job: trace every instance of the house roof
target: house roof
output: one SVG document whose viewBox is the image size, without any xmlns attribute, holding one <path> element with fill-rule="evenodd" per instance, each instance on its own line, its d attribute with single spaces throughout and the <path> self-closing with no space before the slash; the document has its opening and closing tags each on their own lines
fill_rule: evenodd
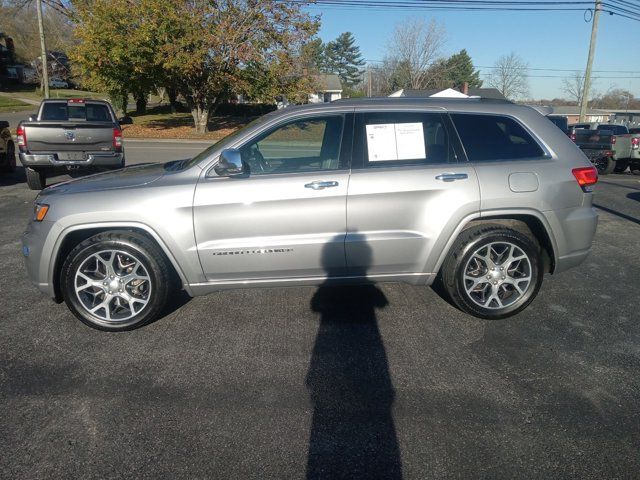
<svg viewBox="0 0 640 480">
<path fill-rule="evenodd" d="M 314 76 L 315 81 L 318 86 L 318 91 L 327 92 L 342 92 L 343 90 L 339 76 L 335 74 L 319 74 Z"/>
<path fill-rule="evenodd" d="M 390 95 L 390 96 L 399 97 L 422 98 L 429 97 L 451 90 L 460 93 L 458 90 L 450 89 L 428 89 L 424 90 L 410 89 L 402 89 Z M 478 97 L 503 100 L 506 99 L 500 92 L 500 91 L 494 88 L 468 88 L 468 96 L 473 97 Z"/>
</svg>

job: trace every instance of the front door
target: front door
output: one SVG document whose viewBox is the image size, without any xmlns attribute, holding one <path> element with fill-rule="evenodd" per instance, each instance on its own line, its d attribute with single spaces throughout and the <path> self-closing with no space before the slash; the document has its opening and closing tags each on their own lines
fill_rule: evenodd
<svg viewBox="0 0 640 480">
<path fill-rule="evenodd" d="M 241 177 L 219 178 L 212 171 L 204 173 L 197 186 L 194 201 L 194 226 L 199 256 L 207 281 L 221 283 L 248 280 L 290 279 L 342 275 L 345 269 L 344 240 L 346 229 L 346 198 L 349 176 L 349 152 L 341 148 L 343 137 L 350 137 L 352 115 L 330 114 L 301 117 L 287 121 L 258 134 L 239 147 L 247 174 Z"/>
<path fill-rule="evenodd" d="M 354 135 L 353 168 L 348 191 L 346 252 L 349 274 L 354 276 L 417 275 L 433 273 L 438 254 L 455 229 L 465 217 L 479 210 L 480 198 L 478 182 L 473 167 L 467 163 L 448 116 L 441 112 L 411 112 L 376 111 L 357 114 Z"/>
</svg>

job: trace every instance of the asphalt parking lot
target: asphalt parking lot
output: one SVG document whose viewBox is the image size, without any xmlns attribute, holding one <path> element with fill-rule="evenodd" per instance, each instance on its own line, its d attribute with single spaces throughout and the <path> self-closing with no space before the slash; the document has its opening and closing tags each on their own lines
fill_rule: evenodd
<svg viewBox="0 0 640 480">
<path fill-rule="evenodd" d="M 617 175 L 603 177 L 597 188 L 600 222 L 592 256 L 580 267 L 546 279 L 539 296 L 528 310 L 510 320 L 486 322 L 461 314 L 430 289 L 397 284 L 374 287 L 331 289 L 301 288 L 228 291 L 194 299 L 176 298 L 173 313 L 133 333 L 108 334 L 91 330 L 31 286 L 23 269 L 19 238 L 31 213 L 36 193 L 27 189 L 20 172 L 0 181 L 0 478 L 567 478 L 638 478 L 640 467 L 640 177 Z"/>
</svg>

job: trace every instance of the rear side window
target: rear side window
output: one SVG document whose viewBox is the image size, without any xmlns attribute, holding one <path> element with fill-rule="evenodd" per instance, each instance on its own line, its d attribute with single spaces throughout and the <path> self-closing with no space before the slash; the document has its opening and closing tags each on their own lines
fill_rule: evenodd
<svg viewBox="0 0 640 480">
<path fill-rule="evenodd" d="M 597 127 L 598 132 L 599 131 L 609 131 L 613 133 L 615 135 L 622 135 L 627 133 L 627 129 L 625 126 L 617 125 L 602 124 Z"/>
<path fill-rule="evenodd" d="M 412 112 L 372 112 L 357 114 L 356 119 L 356 135 L 354 147 L 355 157 L 363 160 L 365 167 L 381 167 L 444 163 L 455 160 L 450 139 L 449 131 L 444 116 L 438 113 Z"/>
<path fill-rule="evenodd" d="M 452 118 L 470 161 L 510 160 L 542 157 L 544 153 L 540 146 L 522 126 L 514 120 L 508 117 L 493 115 L 471 114 L 451 114 Z"/>
<path fill-rule="evenodd" d="M 76 120 L 97 121 L 111 121 L 111 117 L 107 106 L 103 104 L 90 103 L 84 104 L 76 104 L 70 105 L 63 103 L 53 102 L 55 103 L 45 103 L 42 112 L 41 119 L 51 121 L 66 121 L 70 119 Z"/>
</svg>

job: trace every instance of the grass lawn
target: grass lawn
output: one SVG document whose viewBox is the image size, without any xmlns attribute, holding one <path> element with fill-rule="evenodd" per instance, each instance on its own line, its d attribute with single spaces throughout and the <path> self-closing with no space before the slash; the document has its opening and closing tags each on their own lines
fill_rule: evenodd
<svg viewBox="0 0 640 480">
<path fill-rule="evenodd" d="M 14 112 L 32 109 L 33 106 L 13 98 L 9 98 L 4 96 L 0 96 L 0 112 Z"/>
<path fill-rule="evenodd" d="M 123 131 L 125 138 L 168 138 L 191 139 L 209 139 L 218 140 L 250 122 L 254 118 L 246 117 L 218 116 L 210 116 L 208 125 L 209 131 L 203 135 L 195 133 L 193 117 L 189 112 L 171 112 L 169 106 L 159 106 L 148 109 L 146 114 L 140 115 L 130 112 L 129 116 L 133 117 L 134 125 L 123 125 Z"/>
</svg>

